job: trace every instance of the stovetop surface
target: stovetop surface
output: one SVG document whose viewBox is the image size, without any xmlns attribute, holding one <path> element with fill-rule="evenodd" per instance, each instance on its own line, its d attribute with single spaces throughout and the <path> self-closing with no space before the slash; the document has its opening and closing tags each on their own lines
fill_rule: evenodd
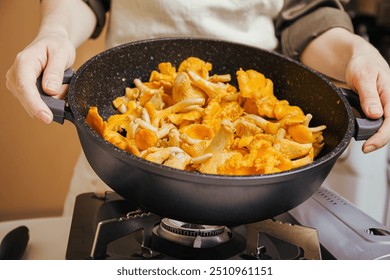
<svg viewBox="0 0 390 280">
<path fill-rule="evenodd" d="M 123 199 L 115 193 L 107 193 L 105 198 L 98 198 L 92 193 L 87 193 L 77 196 L 68 243 L 66 258 L 71 259 L 289 259 L 307 259 L 307 252 L 314 249 L 304 249 L 295 243 L 291 243 L 283 236 L 269 235 L 269 229 L 274 225 L 284 227 L 292 227 L 299 224 L 288 212 L 278 216 L 271 220 L 248 225 L 244 225 L 228 228 L 229 240 L 221 244 L 208 248 L 197 248 L 184 246 L 160 237 L 154 230 L 162 218 L 151 213 L 141 212 L 126 217 L 127 213 L 135 213 L 137 206 Z M 314 257 L 333 259 L 332 255 L 321 246 L 320 252 L 314 252 Z M 101 238 L 96 242 L 96 234 L 99 227 Z M 309 235 L 316 235 L 316 230 L 310 229 Z M 141 220 L 142 224 L 136 224 Z M 140 219 L 140 215 L 145 216 Z M 131 223 L 127 222 L 132 219 Z"/>
</svg>

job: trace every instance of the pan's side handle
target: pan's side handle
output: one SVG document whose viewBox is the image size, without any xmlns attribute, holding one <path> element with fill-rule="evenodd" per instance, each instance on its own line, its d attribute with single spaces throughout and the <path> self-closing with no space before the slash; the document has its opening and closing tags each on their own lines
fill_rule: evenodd
<svg viewBox="0 0 390 280">
<path fill-rule="evenodd" d="M 357 94 L 352 90 L 340 87 L 339 89 L 342 93 L 347 99 L 349 103 L 354 109 L 355 121 L 355 131 L 353 137 L 358 141 L 362 140 L 366 140 L 376 133 L 382 125 L 383 121 L 383 117 L 378 119 L 370 119 L 366 117 L 361 108 L 359 98 Z"/>
<path fill-rule="evenodd" d="M 42 75 L 40 75 L 37 80 L 36 85 L 42 99 L 53 113 L 53 121 L 54 121 L 60 124 L 63 124 L 65 119 L 69 120 L 69 121 L 73 122 L 73 117 L 68 106 L 67 105 L 65 100 L 57 99 L 50 96 L 45 93 L 44 92 L 42 88 Z M 67 69 L 64 73 L 63 84 L 69 84 L 74 74 L 74 70 L 72 69 Z"/>
</svg>

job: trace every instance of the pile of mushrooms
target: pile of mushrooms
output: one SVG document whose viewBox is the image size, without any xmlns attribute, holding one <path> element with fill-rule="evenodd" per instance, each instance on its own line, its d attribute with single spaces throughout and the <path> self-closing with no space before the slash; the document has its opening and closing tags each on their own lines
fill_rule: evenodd
<svg viewBox="0 0 390 280">
<path fill-rule="evenodd" d="M 268 174 L 292 169 L 311 163 L 324 146 L 323 131 L 326 126 L 309 127 L 312 115 L 306 114 L 297 106 L 291 106 L 287 100 L 278 100 L 273 93 L 273 82 L 258 71 L 238 69 L 237 74 L 238 88 L 230 84 L 231 76 L 227 74 L 211 74 L 212 64 L 195 57 L 189 57 L 181 63 L 177 70 L 170 62 L 162 62 L 150 75 L 149 81 L 143 82 L 139 78 L 134 79 L 134 86 L 126 88 L 124 95 L 113 100 L 113 104 L 119 112 L 105 120 L 100 116 L 97 107 L 91 107 L 85 121 L 107 141 L 128 152 L 143 159 L 174 168 L 212 174 L 241 175 Z"/>
</svg>

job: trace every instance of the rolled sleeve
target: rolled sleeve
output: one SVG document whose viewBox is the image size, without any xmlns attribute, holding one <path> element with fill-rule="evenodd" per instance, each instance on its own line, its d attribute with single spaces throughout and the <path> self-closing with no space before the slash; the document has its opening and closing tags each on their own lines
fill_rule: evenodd
<svg viewBox="0 0 390 280">
<path fill-rule="evenodd" d="M 105 25 L 106 21 L 106 12 L 109 11 L 110 7 L 110 1 L 106 1 L 102 0 L 101 1 L 97 0 L 83 0 L 90 8 L 92 10 L 96 17 L 96 26 L 91 36 L 92 39 L 97 38 L 101 33 Z"/>
<path fill-rule="evenodd" d="M 276 29 L 280 42 L 280 48 L 283 54 L 293 58 L 298 59 L 305 48 L 312 40 L 328 30 L 335 27 L 341 27 L 353 32 L 353 27 L 352 22 L 349 16 L 344 10 L 340 2 L 338 1 L 319 1 L 286 1 L 286 3 L 276 22 Z"/>
</svg>

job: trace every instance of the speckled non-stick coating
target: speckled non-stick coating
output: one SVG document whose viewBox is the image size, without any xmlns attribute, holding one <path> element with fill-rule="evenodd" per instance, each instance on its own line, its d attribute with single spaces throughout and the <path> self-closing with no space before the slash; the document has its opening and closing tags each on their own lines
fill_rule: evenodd
<svg viewBox="0 0 390 280">
<path fill-rule="evenodd" d="M 295 207 L 311 196 L 321 185 L 332 168 L 336 160 L 350 142 L 354 127 L 354 120 L 350 107 L 336 87 L 321 75 L 296 62 L 275 53 L 239 44 L 216 40 L 193 38 L 167 38 L 132 43 L 116 47 L 101 53 L 84 64 L 76 73 L 70 84 L 68 99 L 83 149 L 89 162 L 97 174 L 113 189 L 125 198 L 134 201 L 139 205 L 159 215 L 189 222 L 209 224 L 241 224 L 269 218 Z M 236 72 L 240 67 L 245 70 L 254 69 L 263 73 L 274 82 L 275 95 L 280 99 L 287 99 L 291 104 L 300 106 L 305 112 L 313 115 L 312 125 L 326 124 L 327 128 L 324 134 L 326 146 L 320 156 L 314 163 L 302 168 L 277 174 L 250 176 L 227 176 L 202 174 L 178 170 L 145 161 L 118 149 L 103 140 L 85 124 L 84 119 L 90 106 L 97 106 L 104 119 L 116 112 L 112 105 L 112 101 L 115 97 L 123 95 L 125 87 L 132 85 L 132 81 L 137 78 L 147 81 L 152 70 L 157 70 L 157 65 L 161 62 L 172 62 L 177 68 L 180 62 L 190 56 L 195 56 L 213 64 L 212 73 L 231 74 L 234 81 Z"/>
</svg>

